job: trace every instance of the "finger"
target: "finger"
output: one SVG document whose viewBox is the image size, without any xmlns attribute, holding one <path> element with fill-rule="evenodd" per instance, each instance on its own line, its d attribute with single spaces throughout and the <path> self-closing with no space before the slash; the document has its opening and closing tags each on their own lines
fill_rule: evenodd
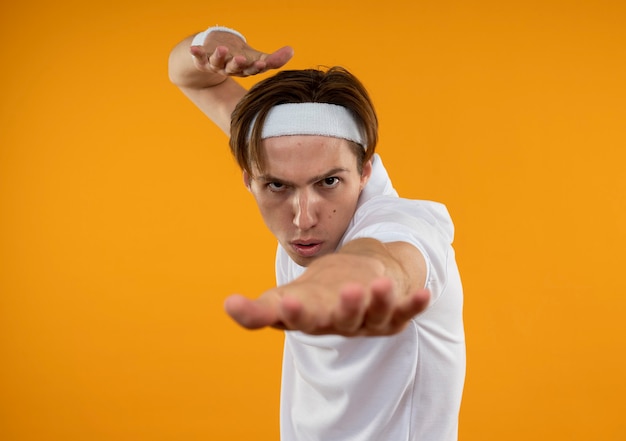
<svg viewBox="0 0 626 441">
<path fill-rule="evenodd" d="M 315 330 L 314 315 L 310 311 L 306 311 L 305 307 L 301 301 L 293 297 L 285 296 L 281 299 L 280 308 L 280 316 L 281 320 L 289 330 L 298 330 L 310 333 Z"/>
<path fill-rule="evenodd" d="M 380 278 L 371 283 L 370 287 L 371 293 L 371 298 L 364 319 L 364 327 L 370 329 L 381 329 L 386 327 L 391 317 L 394 299 L 393 284 L 392 280 L 388 278 Z"/>
<path fill-rule="evenodd" d="M 279 68 L 286 64 L 293 56 L 294 52 L 293 48 L 289 46 L 285 46 L 270 54 L 266 54 L 261 57 L 261 60 L 265 61 L 268 69 L 274 69 Z"/>
<path fill-rule="evenodd" d="M 248 76 L 255 75 L 262 72 L 266 70 L 266 63 L 260 60 L 253 63 L 248 67 L 244 69 L 242 73 L 244 76 Z"/>
<path fill-rule="evenodd" d="M 254 63 L 245 57 L 246 56 L 239 55 L 231 58 L 226 65 L 224 71 L 229 75 L 242 75 L 244 70 L 250 67 Z"/>
<path fill-rule="evenodd" d="M 211 70 L 217 73 L 225 74 L 225 69 L 231 57 L 228 47 L 218 46 L 214 51 L 208 58 L 208 63 Z"/>
<path fill-rule="evenodd" d="M 255 300 L 251 300 L 241 295 L 231 295 L 225 300 L 224 307 L 227 313 L 240 325 L 248 329 L 258 329 L 267 326 L 275 325 L 278 321 L 278 312 L 276 306 L 265 297 L 261 297 Z"/>
<path fill-rule="evenodd" d="M 416 315 L 426 309 L 430 300 L 430 291 L 426 289 L 420 289 L 402 299 L 394 311 L 390 323 L 391 327 L 402 327 L 411 319 Z"/>
<path fill-rule="evenodd" d="M 352 334 L 362 327 L 365 310 L 367 306 L 365 289 L 361 285 L 355 284 L 351 284 L 345 286 L 340 292 L 338 308 L 334 314 L 333 320 L 333 324 L 337 331 L 342 334 Z"/>
<path fill-rule="evenodd" d="M 204 68 L 208 62 L 208 54 L 203 46 L 190 46 L 190 52 L 194 60 L 196 67 L 200 68 Z"/>
<path fill-rule="evenodd" d="M 195 46 L 190 46 L 190 52 L 192 56 L 201 58 L 206 55 L 206 51 L 203 46 L 197 45 Z"/>
<path fill-rule="evenodd" d="M 223 69 L 228 59 L 229 51 L 227 47 L 217 47 L 210 55 L 203 46 L 190 46 L 190 52 L 193 58 L 196 68 L 202 71 L 221 73 L 223 74 Z"/>
</svg>

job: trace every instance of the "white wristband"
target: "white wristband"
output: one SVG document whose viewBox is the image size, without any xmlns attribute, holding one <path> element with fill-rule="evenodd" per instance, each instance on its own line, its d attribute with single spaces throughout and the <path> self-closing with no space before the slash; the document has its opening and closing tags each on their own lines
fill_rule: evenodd
<svg viewBox="0 0 626 441">
<path fill-rule="evenodd" d="M 235 30 L 222 26 L 213 26 L 204 31 L 197 34 L 193 39 L 191 45 L 194 46 L 203 46 L 207 36 L 212 32 L 217 31 L 227 32 L 235 35 L 241 38 L 245 43 L 246 41 L 245 37 L 242 34 Z"/>
</svg>

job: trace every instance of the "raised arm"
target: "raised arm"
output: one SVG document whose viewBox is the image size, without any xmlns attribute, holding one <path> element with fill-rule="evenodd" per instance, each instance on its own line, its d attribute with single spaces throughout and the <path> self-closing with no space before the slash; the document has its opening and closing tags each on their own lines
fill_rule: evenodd
<svg viewBox="0 0 626 441">
<path fill-rule="evenodd" d="M 175 46 L 169 57 L 169 76 L 171 81 L 207 116 L 228 135 L 230 127 L 230 115 L 246 90 L 231 77 L 245 77 L 281 67 L 293 57 L 293 48 L 286 46 L 272 53 L 266 53 L 258 51 L 249 46 L 238 34 L 222 30 L 214 30 L 206 34 L 202 45 L 192 45 L 195 36 L 188 37 Z"/>
</svg>

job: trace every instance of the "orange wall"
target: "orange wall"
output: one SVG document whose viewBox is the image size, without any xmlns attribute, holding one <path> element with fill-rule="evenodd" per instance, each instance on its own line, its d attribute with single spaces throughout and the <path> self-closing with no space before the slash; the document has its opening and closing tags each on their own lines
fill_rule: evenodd
<svg viewBox="0 0 626 441">
<path fill-rule="evenodd" d="M 468 340 L 468 377 L 461 418 L 461 440 L 625 440 L 624 399 L 626 392 L 626 286 L 623 275 L 626 215 L 624 170 L 626 138 L 626 5 L 618 1 L 340 1 L 215 2 L 211 1 L 20 1 L 0 6 L 1 67 L 0 141 L 0 440 L 276 440 L 282 334 L 273 331 L 245 332 L 230 322 L 220 308 L 225 295 L 237 291 L 253 296 L 272 284 L 274 241 L 266 231 L 225 147 L 226 139 L 167 81 L 166 60 L 171 46 L 186 35 L 217 22 L 239 28 L 255 46 L 268 49 L 291 43 L 297 52 L 290 68 L 344 64 L 360 77 L 372 93 L 381 121 L 380 149 L 400 191 L 406 196 L 446 202 L 457 224 L 456 247 L 466 289 L 466 325 Z"/>
</svg>

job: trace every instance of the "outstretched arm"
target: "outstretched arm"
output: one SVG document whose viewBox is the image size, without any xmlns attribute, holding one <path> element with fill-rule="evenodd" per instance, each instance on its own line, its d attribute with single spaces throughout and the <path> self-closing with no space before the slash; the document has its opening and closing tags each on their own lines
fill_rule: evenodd
<svg viewBox="0 0 626 441">
<path fill-rule="evenodd" d="M 289 61 L 293 55 L 293 48 L 286 46 L 272 53 L 266 53 L 258 51 L 249 46 L 240 36 L 224 31 L 213 31 L 207 35 L 203 45 L 192 46 L 193 36 L 188 37 L 175 46 L 169 57 L 169 78 L 204 113 L 228 135 L 230 127 L 230 116 L 236 105 L 246 90 L 231 77 L 245 77 L 281 67 Z"/>
<path fill-rule="evenodd" d="M 346 244 L 339 252 L 317 258 L 299 278 L 288 284 L 268 290 L 257 299 L 251 300 L 239 295 L 230 296 L 226 301 L 225 307 L 230 316 L 242 326 L 249 329 L 256 329 L 268 326 L 285 329 L 302 331 L 311 334 L 335 334 L 347 336 L 361 336 L 390 335 L 401 331 L 411 318 L 426 308 L 431 294 L 425 289 L 426 263 L 420 251 L 412 245 L 404 242 L 382 243 L 373 239 L 358 239 Z"/>
</svg>

